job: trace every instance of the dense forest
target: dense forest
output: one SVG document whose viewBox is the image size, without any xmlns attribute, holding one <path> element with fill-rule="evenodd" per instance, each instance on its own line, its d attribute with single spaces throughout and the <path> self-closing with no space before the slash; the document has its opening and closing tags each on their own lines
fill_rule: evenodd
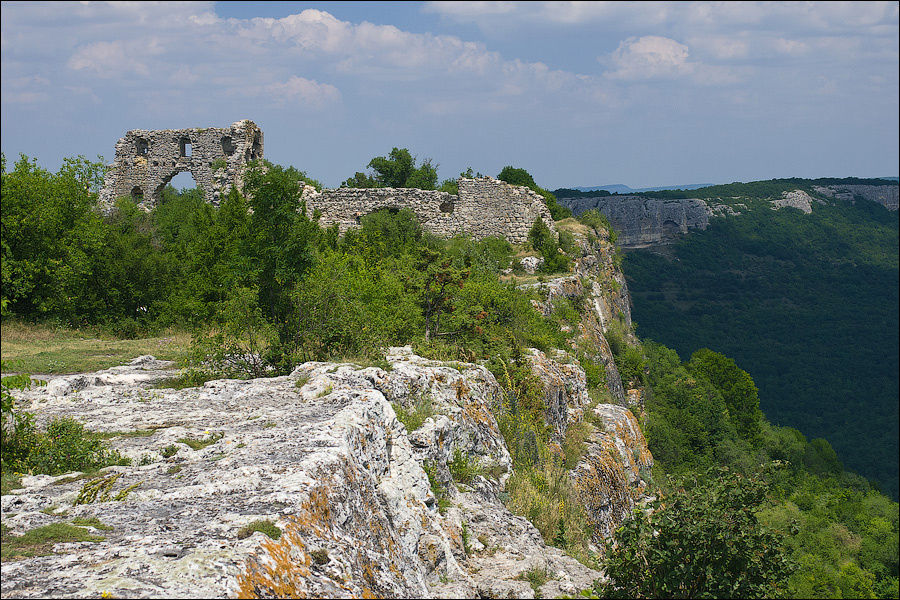
<svg viewBox="0 0 900 600">
<path fill-rule="evenodd" d="M 809 216 L 792 209 L 773 211 L 763 197 L 780 195 L 785 189 L 812 188 L 810 180 L 779 180 L 692 190 L 692 197 L 729 198 L 732 204 L 743 203 L 742 214 L 712 219 L 709 229 L 688 234 L 662 253 L 649 250 L 629 251 L 624 266 L 634 301 L 634 314 L 641 335 L 673 347 L 684 357 L 705 346 L 733 357 L 758 382 L 763 412 L 775 423 L 797 427 L 810 437 L 828 438 L 847 467 L 877 481 L 896 499 L 898 487 L 898 215 L 866 199 L 816 204 Z M 859 183 L 845 180 L 819 180 L 814 183 Z"/>
<path fill-rule="evenodd" d="M 797 597 L 890 598 L 898 595 L 898 508 L 863 478 L 844 470 L 829 442 L 769 422 L 759 407 L 769 410 L 738 350 L 723 352 L 715 336 L 687 338 L 713 350 L 685 351 L 682 345 L 632 341 L 621 319 L 609 325 L 608 343 L 625 383 L 647 389 L 646 415 L 642 425 L 655 460 L 652 476 L 658 501 L 651 516 L 639 511 L 600 557 L 588 551 L 589 527 L 564 474 L 584 450 L 584 438 L 565 439 L 562 459 L 552 447 L 541 389 L 525 360 L 526 348 L 566 350 L 585 368 L 592 398 L 608 399 L 604 369 L 571 342 L 587 304 L 560 298 L 548 318 L 532 309 L 538 290 L 519 288 L 505 273 L 521 250 L 502 239 L 437 238 L 423 232 L 410 211 L 381 211 L 361 218 L 360 228 L 340 235 L 337 228 L 323 228 L 305 210 L 298 192 L 305 173 L 271 164 L 252 169 L 245 178 L 245 196 L 234 191 L 217 207 L 204 203 L 197 190 L 167 190 L 162 204 L 146 213 L 125 198 L 106 216 L 95 209 L 102 166 L 81 159 L 69 160 L 54 174 L 24 157 L 2 175 L 2 319 L 102 326 L 124 338 L 174 325 L 195 331 L 195 344 L 184 361 L 183 386 L 218 377 L 257 377 L 284 373 L 306 360 L 384 361 L 383 346 L 411 344 L 417 353 L 443 360 L 480 361 L 494 374 L 508 400 L 496 417 L 516 469 L 506 486 L 507 506 L 534 522 L 546 541 L 587 563 L 602 566 L 612 578 L 584 594 L 614 597 Z M 16 409 L 6 390 L 18 382 L 4 378 L 3 474 L 53 472 L 60 436 L 40 431 Z M 745 275 L 758 287 L 752 266 L 791 261 L 791 269 L 815 269 L 822 257 L 802 261 L 801 244 L 785 232 L 778 258 L 752 254 L 752 240 L 720 249 L 745 266 L 724 289 L 742 298 Z M 567 271 L 580 249 L 570 233 L 554 236 L 538 219 L 532 228 L 527 249 L 545 257 L 543 278 Z M 846 268 L 857 275 L 850 293 L 894 274 L 894 296 L 882 299 L 887 309 L 896 311 L 896 260 L 871 249 Z M 881 315 L 866 303 L 852 328 L 857 339 L 845 352 L 880 346 Z M 835 236 L 826 221 L 795 234 L 827 248 L 849 242 Z M 896 243 L 896 223 L 862 203 L 847 214 L 858 220 L 880 222 Z M 632 254 L 624 266 L 636 281 L 665 258 Z M 589 211 L 579 219 L 593 240 L 610 239 L 603 216 Z M 642 334 L 649 331 L 640 295 L 635 301 Z M 841 223 L 845 209 L 835 206 L 819 213 Z M 534 184 L 530 174 L 510 167 L 506 176 Z M 94 443 L 97 461 L 119 460 Z M 87 434 L 69 423 L 67 443 Z M 882 351 L 870 377 L 877 380 L 885 360 Z M 770 320 L 778 315 L 779 302 L 766 302 Z M 743 232 L 743 221 L 728 221 L 734 236 Z M 764 220 L 749 230 L 779 229 Z M 797 289 L 794 305 L 812 301 Z M 705 301 L 689 298 L 686 311 Z M 771 212 L 775 223 L 791 215 Z M 9 434 L 9 418 L 21 425 Z M 687 250 L 679 263 L 692 264 Z M 797 344 L 821 343 L 804 337 Z M 842 285 L 831 278 L 823 286 Z"/>
</svg>

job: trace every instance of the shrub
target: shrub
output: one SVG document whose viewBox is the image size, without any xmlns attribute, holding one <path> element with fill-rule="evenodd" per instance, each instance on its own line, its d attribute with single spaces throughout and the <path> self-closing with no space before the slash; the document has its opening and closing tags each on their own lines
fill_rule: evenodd
<svg viewBox="0 0 900 600">
<path fill-rule="evenodd" d="M 649 512 L 638 510 L 616 532 L 613 540 L 608 542 L 602 567 L 611 580 L 598 586 L 601 597 L 692 598 L 696 597 L 741 598 L 776 597 L 795 567 L 786 559 L 780 536 L 759 524 L 756 514 L 765 503 L 768 486 L 762 479 L 742 476 L 724 469 L 712 469 L 703 477 L 694 476 L 679 481 L 672 491 L 653 502 Z"/>
<path fill-rule="evenodd" d="M 455 481 L 462 483 L 469 483 L 482 472 L 477 460 L 472 459 L 467 453 L 463 453 L 461 449 L 457 447 L 454 450 L 452 458 L 448 465 L 451 474 Z"/>
<path fill-rule="evenodd" d="M 84 425 L 73 419 L 66 417 L 53 419 L 43 432 L 36 427 L 31 413 L 15 410 L 15 402 L 9 390 L 27 388 L 30 384 L 30 378 L 26 375 L 2 378 L 2 472 L 27 472 L 54 475 L 72 471 L 89 471 L 113 464 L 129 464 L 129 460 L 113 450 L 96 435 L 86 431 Z"/>
<path fill-rule="evenodd" d="M 281 537 L 282 531 L 270 520 L 256 520 L 241 528 L 237 533 L 237 537 L 240 539 L 244 539 L 251 536 L 255 532 L 261 532 L 273 540 L 277 540 Z"/>
<path fill-rule="evenodd" d="M 612 226 L 607 217 L 597 209 L 591 209 L 582 213 L 578 218 L 581 223 L 594 228 L 599 231 L 607 231 L 609 235 L 609 241 L 615 245 L 618 238 L 618 234 Z"/>
</svg>

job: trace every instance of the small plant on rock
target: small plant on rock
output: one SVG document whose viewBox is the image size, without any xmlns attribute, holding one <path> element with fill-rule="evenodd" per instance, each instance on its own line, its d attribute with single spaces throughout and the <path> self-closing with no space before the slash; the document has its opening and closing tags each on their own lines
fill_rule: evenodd
<svg viewBox="0 0 900 600">
<path fill-rule="evenodd" d="M 282 533 L 281 529 L 276 526 L 272 520 L 256 520 L 238 530 L 237 537 L 240 539 L 244 539 L 249 537 L 256 532 L 261 532 L 271 539 L 276 540 L 280 538 Z"/>
</svg>

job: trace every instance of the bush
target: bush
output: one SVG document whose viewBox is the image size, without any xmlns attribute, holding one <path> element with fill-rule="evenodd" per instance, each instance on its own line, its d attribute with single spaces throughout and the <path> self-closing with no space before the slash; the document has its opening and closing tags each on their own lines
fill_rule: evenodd
<svg viewBox="0 0 900 600">
<path fill-rule="evenodd" d="M 542 271 L 548 273 L 563 272 L 568 270 L 569 257 L 560 251 L 559 242 L 553 233 L 540 217 L 538 217 L 529 231 L 528 240 L 532 248 L 540 252 L 544 260 L 544 264 L 541 268 Z"/>
<path fill-rule="evenodd" d="M 70 418 L 64 417 L 52 420 L 44 433 L 38 430 L 30 419 L 25 426 L 17 430 L 14 451 L 4 458 L 3 470 L 41 474 L 56 475 L 74 471 L 91 471 L 113 464 L 129 464 L 129 460 L 107 446 L 102 440 L 84 429 L 84 425 Z"/>
<path fill-rule="evenodd" d="M 615 244 L 618 238 L 618 234 L 612 226 L 607 217 L 597 209 L 591 209 L 582 213 L 578 218 L 581 223 L 593 228 L 599 232 L 606 231 L 608 232 L 610 242 Z"/>
<path fill-rule="evenodd" d="M 755 514 L 766 502 L 768 484 L 756 477 L 747 477 L 719 468 L 708 472 L 704 478 L 693 477 L 679 481 L 673 490 L 652 503 L 650 511 L 637 510 L 615 533 L 614 540 L 609 542 L 602 567 L 610 579 L 610 583 L 598 587 L 602 597 L 648 598 L 753 598 L 776 597 L 795 568 L 787 559 L 781 542 L 782 536 L 763 527 Z"/>
</svg>

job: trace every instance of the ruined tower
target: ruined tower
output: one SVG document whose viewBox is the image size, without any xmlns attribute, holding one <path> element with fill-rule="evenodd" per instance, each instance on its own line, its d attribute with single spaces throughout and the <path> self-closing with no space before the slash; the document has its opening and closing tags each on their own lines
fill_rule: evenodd
<svg viewBox="0 0 900 600">
<path fill-rule="evenodd" d="M 131 130 L 117 142 L 114 161 L 106 176 L 100 195 L 100 206 L 107 211 L 114 206 L 116 199 L 124 196 L 131 197 L 140 207 L 151 208 L 160 202 L 163 189 L 179 172 L 190 172 L 198 186 L 204 192 L 206 201 L 216 205 L 233 187 L 242 188 L 244 172 L 249 162 L 263 159 L 263 131 L 251 120 L 241 120 L 226 128 L 202 128 L 167 130 Z"/>
</svg>

